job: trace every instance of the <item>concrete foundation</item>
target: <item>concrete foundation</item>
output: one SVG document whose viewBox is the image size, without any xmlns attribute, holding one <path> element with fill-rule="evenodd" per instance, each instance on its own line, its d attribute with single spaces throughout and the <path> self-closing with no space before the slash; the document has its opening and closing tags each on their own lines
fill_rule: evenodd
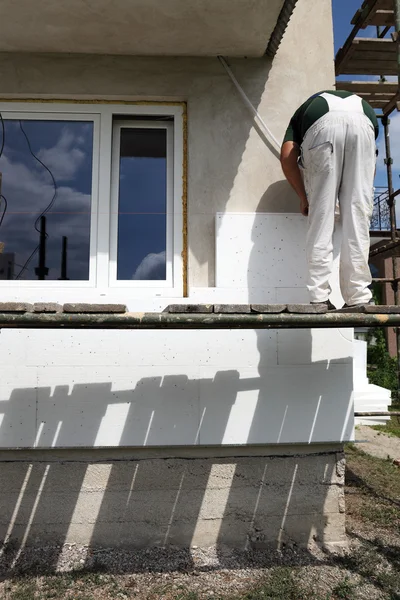
<svg viewBox="0 0 400 600">
<path fill-rule="evenodd" d="M 177 450 L 173 459 L 167 450 L 90 450 L 84 451 L 2 452 L 0 475 L 0 515 L 1 541 L 20 551 L 29 546 L 54 546 L 74 543 L 91 547 L 128 547 L 171 546 L 188 547 L 231 546 L 241 550 L 255 547 L 278 548 L 287 542 L 305 546 L 315 541 L 327 546 L 344 545 L 344 459 L 341 446 L 315 445 L 312 453 L 305 447 L 295 446 L 231 448 L 219 449 Z"/>
</svg>

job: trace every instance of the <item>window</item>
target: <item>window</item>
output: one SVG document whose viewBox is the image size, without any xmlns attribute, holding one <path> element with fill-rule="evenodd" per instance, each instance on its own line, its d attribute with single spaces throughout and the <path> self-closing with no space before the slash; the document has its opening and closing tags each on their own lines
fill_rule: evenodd
<svg viewBox="0 0 400 600">
<path fill-rule="evenodd" d="M 66 280 L 89 281 L 90 259 L 90 236 L 93 177 L 94 121 L 84 120 L 73 120 L 61 114 L 56 120 L 44 119 L 28 119 L 22 115 L 11 118 L 4 117 L 4 150 L 0 160 L 0 171 L 2 175 L 2 194 L 6 200 L 7 206 L 0 232 L 4 257 L 7 261 L 7 267 L 0 275 L 0 279 L 24 281 L 41 280 Z"/>
<path fill-rule="evenodd" d="M 52 288 L 56 287 L 93 288 L 102 291 L 129 287 L 135 293 L 181 295 L 183 287 L 182 256 L 182 106 L 172 106 L 8 103 L 0 105 L 0 109 L 4 122 L 4 150 L 0 160 L 2 179 L 0 214 L 5 216 L 0 228 L 0 286 Z"/>
<path fill-rule="evenodd" d="M 173 174 L 171 161 L 172 153 L 172 123 L 116 121 L 113 127 L 113 176 L 112 199 L 114 222 L 111 227 L 114 234 L 112 246 L 113 266 L 112 279 L 119 281 L 170 281 L 172 276 L 171 267 L 171 249 L 168 244 L 172 238 L 172 178 Z"/>
</svg>

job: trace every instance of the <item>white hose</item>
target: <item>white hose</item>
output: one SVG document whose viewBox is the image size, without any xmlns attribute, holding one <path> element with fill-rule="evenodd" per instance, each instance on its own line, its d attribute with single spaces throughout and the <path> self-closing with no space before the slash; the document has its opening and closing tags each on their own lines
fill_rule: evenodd
<svg viewBox="0 0 400 600">
<path fill-rule="evenodd" d="M 218 56 L 219 60 L 237 89 L 239 93 L 246 105 L 254 116 L 256 121 L 260 128 L 263 132 L 266 137 L 272 144 L 276 148 L 279 153 L 280 151 L 281 145 L 270 130 L 256 109 L 251 102 L 235 77 L 232 72 L 225 60 L 223 56 Z"/>
</svg>

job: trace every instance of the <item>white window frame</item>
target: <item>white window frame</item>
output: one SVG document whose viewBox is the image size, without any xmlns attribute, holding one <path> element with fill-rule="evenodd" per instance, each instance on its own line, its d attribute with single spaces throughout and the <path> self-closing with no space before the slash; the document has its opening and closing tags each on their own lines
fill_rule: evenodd
<svg viewBox="0 0 400 600">
<path fill-rule="evenodd" d="M 111 222 L 109 283 L 110 287 L 148 287 L 157 288 L 172 287 L 173 279 L 173 243 L 174 221 L 173 216 L 174 212 L 173 191 L 174 193 L 173 176 L 173 124 L 169 122 L 118 120 L 113 123 L 112 163 L 111 170 Z M 167 140 L 166 165 L 166 262 L 166 280 L 117 280 L 118 226 L 119 188 L 120 156 L 120 137 L 122 128 L 141 129 L 161 129 L 166 131 Z"/>
<path fill-rule="evenodd" d="M 38 120 L 49 121 L 53 120 L 62 121 L 84 121 L 93 123 L 93 144 L 92 167 L 92 186 L 90 218 L 90 246 L 89 269 L 89 280 L 65 281 L 60 281 L 50 280 L 42 282 L 41 285 L 51 288 L 68 287 L 74 287 L 78 286 L 84 288 L 96 286 L 96 258 L 97 236 L 96 216 L 98 211 L 98 158 L 100 153 L 99 136 L 100 122 L 99 115 L 89 113 L 85 114 L 76 114 L 72 115 L 64 112 L 52 113 L 33 111 L 26 112 L 20 111 L 6 111 L 0 108 L 4 120 Z M 19 280 L 0 280 L 0 289 L 11 287 L 19 287 L 34 288 L 39 286 L 38 281 L 18 279 Z M 10 204 L 12 204 L 12 198 L 8 198 Z"/>
<path fill-rule="evenodd" d="M 184 285 L 183 256 L 183 104 L 156 104 L 136 103 L 116 104 L 45 102 L 18 102 L 0 102 L 0 111 L 4 119 L 93 121 L 93 156 L 90 257 L 89 281 L 44 281 L 6 280 L 0 281 L 0 292 L 5 299 L 18 301 L 99 302 L 124 302 L 144 298 L 171 297 L 182 297 Z M 113 121 L 113 116 L 123 115 L 131 123 L 130 118 L 140 121 L 140 117 L 172 117 L 174 124 L 167 122 L 142 121 L 147 128 L 170 125 L 171 131 L 168 137 L 167 153 L 172 152 L 168 159 L 172 173 L 168 180 L 168 193 L 171 206 L 171 218 L 168 224 L 167 236 L 168 276 L 166 281 L 132 281 L 116 280 L 116 250 L 117 220 L 112 215 L 112 203 L 116 201 L 112 193 L 113 129 L 119 121 Z"/>
</svg>

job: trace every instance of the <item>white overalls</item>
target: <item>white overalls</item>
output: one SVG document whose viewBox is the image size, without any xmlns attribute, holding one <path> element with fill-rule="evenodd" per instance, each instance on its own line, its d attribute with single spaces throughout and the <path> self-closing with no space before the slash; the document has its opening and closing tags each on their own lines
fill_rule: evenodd
<svg viewBox="0 0 400 600">
<path fill-rule="evenodd" d="M 301 147 L 301 158 L 299 163 L 303 168 L 304 180 L 309 206 L 309 226 L 306 245 L 306 250 L 309 272 L 307 285 L 312 302 L 326 301 L 331 291 L 329 280 L 332 268 L 333 252 L 332 240 L 334 228 L 336 202 L 339 201 L 343 235 L 340 260 L 340 281 L 341 293 L 347 305 L 368 303 L 372 295 L 368 287 L 372 283 L 368 260 L 370 244 L 369 230 L 373 207 L 373 184 L 375 165 L 375 140 L 373 124 L 364 113 L 361 98 L 355 95 L 343 99 L 327 93 L 322 93 L 329 106 L 329 112 L 314 123 L 307 131 Z"/>
</svg>

